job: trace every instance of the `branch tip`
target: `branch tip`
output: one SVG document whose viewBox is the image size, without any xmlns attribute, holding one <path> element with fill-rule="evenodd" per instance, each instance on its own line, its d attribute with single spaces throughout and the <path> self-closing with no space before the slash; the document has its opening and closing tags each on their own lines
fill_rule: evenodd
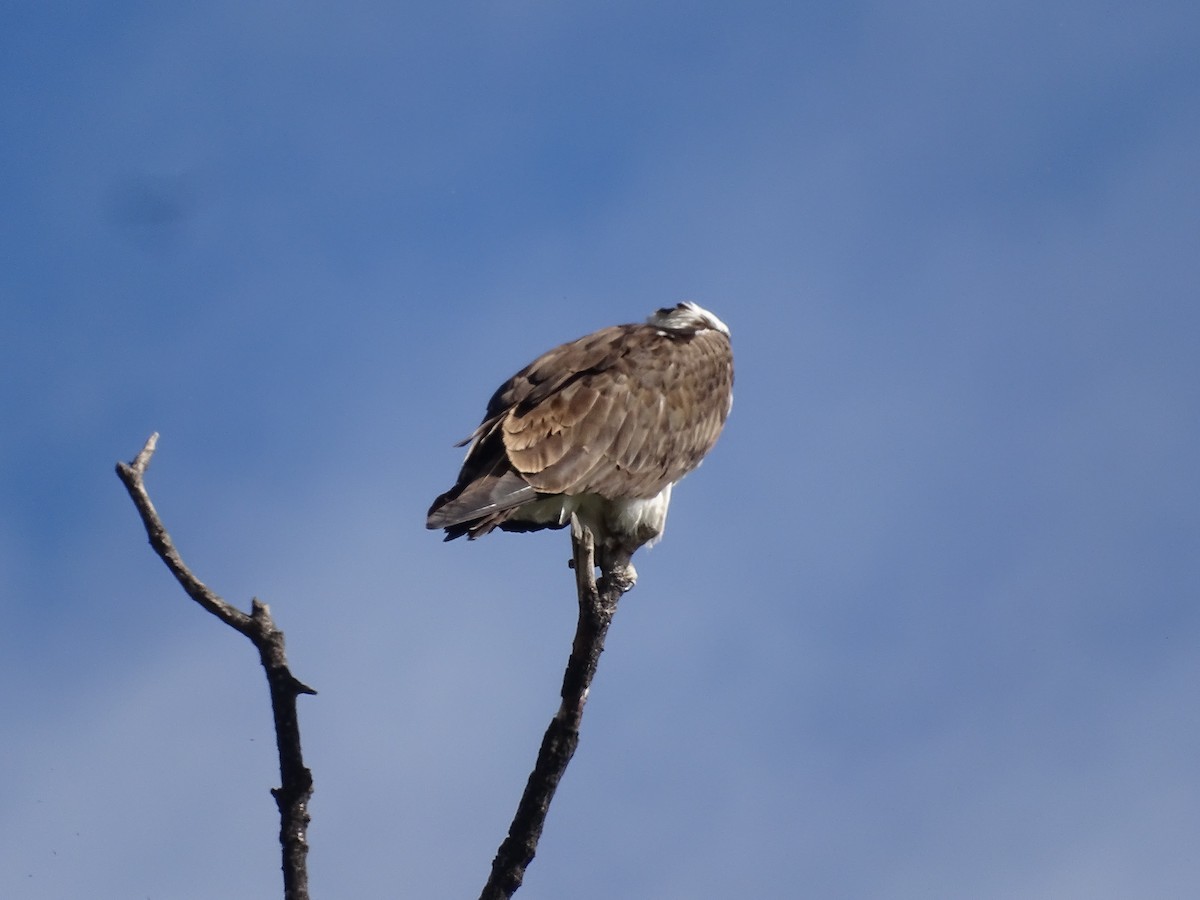
<svg viewBox="0 0 1200 900">
<path fill-rule="evenodd" d="M 159 436 L 159 432 L 153 432 L 149 437 L 141 450 L 137 455 L 130 465 L 135 474 L 140 477 L 145 471 L 156 449 Z"/>
</svg>

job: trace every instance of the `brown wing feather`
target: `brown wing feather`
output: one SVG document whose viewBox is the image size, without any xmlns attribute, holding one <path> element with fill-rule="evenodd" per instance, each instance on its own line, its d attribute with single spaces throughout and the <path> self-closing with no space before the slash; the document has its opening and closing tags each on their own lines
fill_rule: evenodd
<svg viewBox="0 0 1200 900">
<path fill-rule="evenodd" d="M 587 395 L 591 401 L 586 405 L 586 412 L 572 423 L 556 418 L 551 399 L 546 400 L 522 414 L 514 409 L 504 421 L 503 432 L 509 458 L 517 470 L 540 491 L 547 493 L 567 493 L 598 462 L 606 447 L 604 431 L 613 414 L 614 400 L 612 392 L 603 393 L 590 383 L 596 375 L 573 383 L 563 390 L 579 395 Z M 516 449 L 515 444 L 525 449 Z"/>
<path fill-rule="evenodd" d="M 584 373 L 600 371 L 612 364 L 620 352 L 620 347 L 629 331 L 643 327 L 638 325 L 619 325 L 606 328 L 548 351 L 524 368 L 498 389 L 489 402 L 487 417 L 497 416 L 517 407 L 528 409 L 561 390 Z"/>
<path fill-rule="evenodd" d="M 550 378 L 530 388 L 503 419 L 502 435 L 510 461 L 532 486 L 545 493 L 595 493 L 609 497 L 652 497 L 696 466 L 714 443 L 727 415 L 732 381 L 731 356 L 727 336 L 714 332 L 683 335 L 669 334 L 649 326 L 623 326 L 592 336 L 606 340 L 589 346 L 581 357 L 597 363 L 590 369 L 581 369 L 570 356 L 556 362 L 571 362 L 569 376 L 561 371 L 549 393 Z"/>
<path fill-rule="evenodd" d="M 502 420 L 503 439 L 509 459 L 517 470 L 525 473 L 540 472 L 559 462 L 571 446 L 568 442 L 568 435 L 573 443 L 577 443 L 576 433 L 585 420 L 603 414 L 612 400 L 607 400 L 586 381 L 577 380 L 569 383 L 537 404 L 528 407 L 524 404 L 508 413 Z"/>
</svg>

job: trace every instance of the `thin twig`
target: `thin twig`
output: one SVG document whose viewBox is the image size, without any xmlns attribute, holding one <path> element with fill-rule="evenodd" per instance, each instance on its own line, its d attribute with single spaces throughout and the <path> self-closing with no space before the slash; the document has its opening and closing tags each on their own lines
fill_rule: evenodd
<svg viewBox="0 0 1200 900">
<path fill-rule="evenodd" d="M 528 865 L 533 859 L 553 796 L 579 742 L 579 728 L 590 686 L 596 671 L 607 633 L 622 593 L 631 586 L 626 577 L 629 555 L 603 558 L 599 583 L 595 576 L 594 536 L 585 528 L 573 522 L 572 534 L 573 560 L 579 604 L 579 615 L 571 653 L 563 678 L 561 705 L 545 732 L 538 756 L 506 838 L 500 846 L 493 863 L 490 876 L 480 896 L 480 900 L 507 900 L 520 888 Z"/>
<path fill-rule="evenodd" d="M 268 606 L 254 598 L 250 615 L 231 605 L 196 578 L 181 558 L 151 501 L 144 485 L 145 472 L 156 449 L 158 434 L 153 433 L 132 463 L 117 462 L 116 469 L 140 515 L 152 547 L 189 596 L 202 607 L 251 640 L 257 649 L 268 680 L 280 764 L 281 786 L 272 790 L 281 818 L 280 836 L 285 900 L 309 900 L 306 859 L 308 850 L 306 834 L 309 821 L 308 804 L 313 791 L 312 774 L 303 762 L 296 704 L 297 695 L 317 693 L 293 676 L 288 667 L 284 647 L 284 633 L 275 627 Z"/>
</svg>

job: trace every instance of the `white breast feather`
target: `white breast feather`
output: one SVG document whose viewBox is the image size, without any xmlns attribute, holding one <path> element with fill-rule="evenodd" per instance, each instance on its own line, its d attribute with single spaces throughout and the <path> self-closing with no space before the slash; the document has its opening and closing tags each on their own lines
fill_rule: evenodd
<svg viewBox="0 0 1200 900">
<path fill-rule="evenodd" d="M 565 525 L 574 514 L 596 535 L 615 534 L 633 535 L 652 532 L 654 536 L 645 544 L 652 547 L 663 535 L 673 485 L 668 484 L 657 496 L 646 499 L 626 499 L 608 500 L 593 494 L 586 494 L 553 498 L 555 502 L 561 502 L 558 522 Z"/>
</svg>

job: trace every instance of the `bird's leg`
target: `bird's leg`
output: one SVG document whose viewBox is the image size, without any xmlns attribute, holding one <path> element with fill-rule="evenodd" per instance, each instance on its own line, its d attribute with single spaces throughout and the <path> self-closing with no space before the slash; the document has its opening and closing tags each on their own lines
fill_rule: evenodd
<svg viewBox="0 0 1200 900">
<path fill-rule="evenodd" d="M 636 584 L 638 575 L 636 570 L 632 563 L 628 562 L 622 566 L 613 568 L 610 572 L 606 572 L 603 577 L 607 577 L 610 583 L 619 588 L 622 593 L 629 592 Z"/>
<path fill-rule="evenodd" d="M 597 564 L 601 572 L 601 581 L 617 588 L 622 594 L 633 588 L 637 580 L 637 573 L 631 561 L 633 552 L 613 541 L 605 541 L 601 547 L 597 548 Z"/>
<path fill-rule="evenodd" d="M 584 524 L 577 514 L 573 514 L 571 520 L 573 544 L 578 544 L 585 530 L 591 530 L 594 537 L 594 547 L 595 565 L 600 571 L 601 579 L 625 593 L 635 585 L 637 578 L 637 573 L 631 562 L 632 555 L 641 544 L 637 544 L 631 548 L 627 546 L 605 529 L 599 528 L 600 534 L 596 533 L 597 528 Z M 568 563 L 569 568 L 574 568 L 577 561 L 573 557 Z"/>
<path fill-rule="evenodd" d="M 643 525 L 634 537 L 626 536 L 624 541 L 609 533 L 597 548 L 597 563 L 601 568 L 602 576 L 623 593 L 633 588 L 637 580 L 637 572 L 631 561 L 633 554 L 643 546 L 654 541 L 661 535 L 661 529 L 650 525 Z"/>
</svg>

